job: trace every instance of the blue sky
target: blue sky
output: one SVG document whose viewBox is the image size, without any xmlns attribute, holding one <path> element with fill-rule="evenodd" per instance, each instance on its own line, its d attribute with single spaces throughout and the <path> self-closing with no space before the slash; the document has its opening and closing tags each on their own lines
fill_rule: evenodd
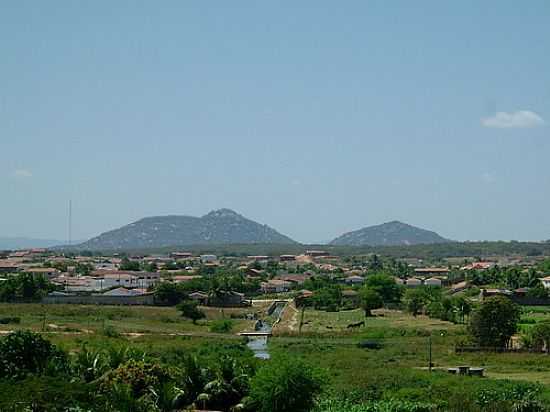
<svg viewBox="0 0 550 412">
<path fill-rule="evenodd" d="M 456 240 L 500 239 L 537 240 L 550 238 L 550 5 L 549 1 L 392 1 L 275 1 L 271 2 L 135 1 L 49 1 L 2 1 L 0 9 L 0 236 L 67 237 L 67 203 L 73 199 L 73 238 L 86 238 L 149 215 L 178 214 L 200 215 L 225 206 L 304 242 L 329 240 L 343 232 L 396 219 L 433 230 Z"/>
</svg>

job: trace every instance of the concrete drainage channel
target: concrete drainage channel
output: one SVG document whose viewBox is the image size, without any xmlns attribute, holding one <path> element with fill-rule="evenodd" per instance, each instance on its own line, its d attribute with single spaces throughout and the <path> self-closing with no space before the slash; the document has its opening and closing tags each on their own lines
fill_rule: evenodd
<svg viewBox="0 0 550 412">
<path fill-rule="evenodd" d="M 284 308 L 287 303 L 286 301 L 274 301 L 269 307 L 266 314 L 277 319 L 272 325 L 263 320 L 258 320 L 255 325 L 255 332 L 259 335 L 249 334 L 247 336 L 248 341 L 247 346 L 254 352 L 254 356 L 261 359 L 269 359 L 270 357 L 267 346 L 268 336 L 270 336 L 274 325 L 280 321 Z"/>
</svg>

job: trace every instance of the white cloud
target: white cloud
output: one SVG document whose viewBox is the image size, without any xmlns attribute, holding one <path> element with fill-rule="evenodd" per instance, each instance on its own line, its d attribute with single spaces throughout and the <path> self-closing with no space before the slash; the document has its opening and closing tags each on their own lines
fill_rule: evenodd
<svg viewBox="0 0 550 412">
<path fill-rule="evenodd" d="M 545 122 L 538 114 L 528 110 L 520 110 L 522 111 L 510 112 L 498 112 L 493 116 L 481 119 L 481 123 L 484 127 L 497 128 L 529 128 L 538 126 L 542 126 Z"/>
<path fill-rule="evenodd" d="M 24 169 L 16 169 L 13 173 L 14 177 L 19 178 L 28 178 L 32 177 L 32 173 L 30 170 Z"/>
</svg>

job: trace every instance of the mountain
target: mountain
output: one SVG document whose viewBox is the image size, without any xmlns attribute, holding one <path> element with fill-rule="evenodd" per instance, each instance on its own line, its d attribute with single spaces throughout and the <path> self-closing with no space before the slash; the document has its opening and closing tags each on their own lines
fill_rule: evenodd
<svg viewBox="0 0 550 412">
<path fill-rule="evenodd" d="M 45 239 L 38 239 L 22 237 L 0 237 L 0 250 L 14 250 L 21 249 L 42 248 L 46 248 L 65 243 L 65 241 Z"/>
<path fill-rule="evenodd" d="M 148 217 L 114 230 L 102 234 L 79 245 L 78 249 L 99 250 L 126 249 L 156 248 L 171 246 L 238 244 L 295 244 L 296 242 L 271 228 L 248 219 L 229 209 L 219 209 L 211 212 L 201 217 L 185 216 L 168 216 Z"/>
<path fill-rule="evenodd" d="M 386 246 L 407 245 L 424 244 L 443 243 L 451 241 L 444 238 L 435 232 L 419 228 L 397 221 L 393 221 L 378 225 L 367 227 L 354 231 L 343 234 L 330 242 L 331 245 L 368 246 Z"/>
</svg>

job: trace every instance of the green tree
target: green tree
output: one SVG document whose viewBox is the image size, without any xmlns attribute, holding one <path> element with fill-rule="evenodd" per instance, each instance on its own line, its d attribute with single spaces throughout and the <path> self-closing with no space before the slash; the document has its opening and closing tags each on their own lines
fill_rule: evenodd
<svg viewBox="0 0 550 412">
<path fill-rule="evenodd" d="M 537 324 L 532 328 L 531 332 L 534 342 L 536 346 L 542 348 L 544 345 L 547 355 L 550 355 L 550 321 L 545 321 Z"/>
<path fill-rule="evenodd" d="M 521 314 L 520 307 L 507 298 L 502 296 L 494 296 L 485 299 L 478 309 L 474 311 L 470 319 L 469 332 L 478 344 L 483 347 L 506 347 L 508 344 L 512 335 L 517 331 L 517 325 Z"/>
<path fill-rule="evenodd" d="M 472 306 L 469 300 L 463 296 L 459 296 L 452 298 L 453 305 L 455 308 L 460 322 L 463 323 L 465 322 L 465 317 L 470 315 L 470 314 L 472 310 Z"/>
<path fill-rule="evenodd" d="M 154 293 L 155 301 L 159 304 L 171 306 L 177 305 L 179 303 L 186 297 L 186 293 L 176 284 L 169 282 L 162 282 L 154 287 Z"/>
<path fill-rule="evenodd" d="M 205 318 L 205 314 L 198 307 L 197 301 L 189 300 L 184 300 L 177 305 L 177 309 L 181 312 L 182 316 L 192 320 L 195 325 L 197 320 Z"/>
<path fill-rule="evenodd" d="M 251 380 L 250 396 L 256 412 L 307 412 L 313 407 L 315 396 L 322 390 L 322 377 L 319 372 L 298 358 L 274 358 L 264 365 Z"/>
<path fill-rule="evenodd" d="M 121 262 L 120 265 L 120 270 L 131 271 L 140 271 L 141 267 L 139 261 L 132 261 L 127 258 L 127 257 L 124 257 Z"/>
<path fill-rule="evenodd" d="M 384 303 L 390 303 L 399 302 L 400 298 L 402 294 L 402 288 L 395 282 L 394 278 L 388 275 L 382 274 L 376 274 L 374 275 L 367 276 L 366 282 L 366 286 L 370 289 L 376 291 L 381 297 Z"/>
<path fill-rule="evenodd" d="M 360 304 L 361 308 L 365 311 L 365 316 L 368 317 L 372 316 L 371 311 L 375 309 L 382 308 L 383 304 L 382 298 L 379 293 L 374 290 L 367 287 L 365 287 L 360 290 L 359 294 L 360 300 Z"/>
<path fill-rule="evenodd" d="M 422 309 L 427 301 L 425 292 L 420 288 L 415 288 L 411 289 L 407 289 L 404 296 L 404 301 L 407 311 L 411 313 L 415 318 L 419 314 Z"/>
<path fill-rule="evenodd" d="M 30 374 L 42 375 L 43 374 L 54 375 L 68 372 L 69 368 L 69 363 L 66 354 L 51 343 L 37 334 L 30 331 L 16 331 L 0 339 L 0 378 L 16 379 L 20 379 Z"/>
</svg>

